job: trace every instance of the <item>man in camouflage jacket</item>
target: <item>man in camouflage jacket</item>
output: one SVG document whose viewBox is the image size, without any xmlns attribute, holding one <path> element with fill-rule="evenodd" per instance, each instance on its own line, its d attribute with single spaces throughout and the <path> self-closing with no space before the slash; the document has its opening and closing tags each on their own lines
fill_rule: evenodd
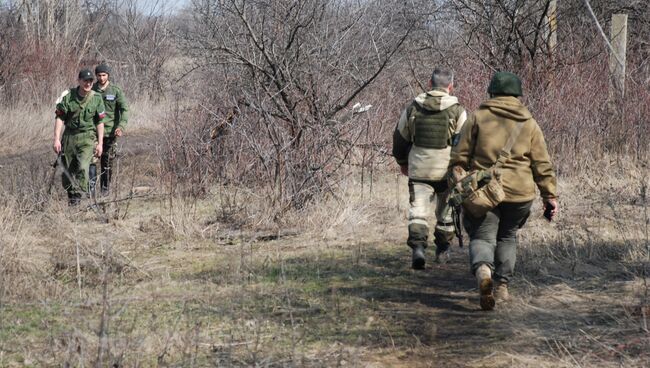
<svg viewBox="0 0 650 368">
<path fill-rule="evenodd" d="M 556 178 L 542 131 L 530 112 L 518 98 L 523 95 L 520 79 L 516 75 L 506 72 L 496 72 L 487 88 L 491 98 L 482 103 L 477 111 L 471 114 L 462 130 L 459 143 L 452 150 L 450 167 L 459 166 L 468 171 L 490 169 L 496 162 L 510 137 L 514 133 L 515 139 L 505 162 L 499 170 L 505 197 L 503 201 L 481 218 L 476 218 L 465 212 L 463 222 L 470 238 L 470 259 L 471 269 L 477 279 L 480 292 L 480 305 L 485 310 L 493 310 L 496 300 L 508 299 L 508 283 L 512 276 L 516 260 L 517 230 L 523 226 L 529 214 L 538 189 L 542 198 L 547 218 L 551 220 L 558 211 Z M 497 284 L 493 289 L 493 279 Z"/>
<path fill-rule="evenodd" d="M 409 177 L 409 194 L 408 235 L 407 244 L 412 250 L 412 268 L 417 269 L 424 269 L 425 263 L 424 251 L 428 245 L 430 207 L 433 200 L 437 200 L 435 212 L 437 222 L 434 231 L 434 242 L 436 246 L 436 261 L 441 262 L 454 236 L 453 220 L 445 193 L 448 187 L 446 176 L 452 147 L 466 119 L 465 109 L 458 103 L 458 99 L 450 94 L 453 88 L 453 72 L 441 69 L 434 69 L 429 84 L 430 91 L 418 95 L 408 106 L 401 115 L 393 135 L 393 154 L 403 174 Z"/>
<path fill-rule="evenodd" d="M 89 188 L 89 166 L 94 156 L 98 157 L 102 155 L 102 148 L 104 132 L 104 121 L 105 115 L 104 106 L 101 96 L 92 91 L 93 75 L 89 69 L 79 71 L 77 86 L 63 92 L 56 104 L 53 151 L 58 154 L 62 153 L 62 160 L 64 172 L 62 178 L 63 185 L 67 192 L 70 205 L 77 205 L 80 201 L 82 194 L 87 193 Z"/>
<path fill-rule="evenodd" d="M 95 68 L 95 73 L 98 80 L 93 87 L 93 90 L 100 94 L 106 108 L 106 115 L 103 144 L 103 151 L 100 162 L 100 177 L 101 191 L 103 195 L 107 195 L 109 191 L 112 169 L 112 164 L 116 156 L 116 148 L 117 138 L 123 136 L 128 120 L 128 108 L 125 96 L 121 88 L 109 81 L 111 70 L 108 65 L 102 63 Z"/>
</svg>

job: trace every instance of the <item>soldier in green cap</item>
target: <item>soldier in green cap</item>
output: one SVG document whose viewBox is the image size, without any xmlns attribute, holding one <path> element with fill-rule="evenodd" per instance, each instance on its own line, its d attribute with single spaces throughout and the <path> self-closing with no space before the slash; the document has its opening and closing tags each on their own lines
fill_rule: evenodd
<svg viewBox="0 0 650 368">
<path fill-rule="evenodd" d="M 102 148 L 104 132 L 104 121 L 105 115 L 104 106 L 101 96 L 92 90 L 93 80 L 93 74 L 89 69 L 84 69 L 79 72 L 77 86 L 63 92 L 56 102 L 53 151 L 58 154 L 62 154 L 62 160 L 64 172 L 62 178 L 63 185 L 67 192 L 70 205 L 78 205 L 83 194 L 89 192 L 89 166 L 94 156 L 99 158 L 102 154 Z"/>
<path fill-rule="evenodd" d="M 466 119 L 466 112 L 455 96 L 450 95 L 453 89 L 453 73 L 448 70 L 435 68 L 428 84 L 430 91 L 418 95 L 408 106 L 401 115 L 393 135 L 393 153 L 402 173 L 408 177 L 409 196 L 408 231 L 407 245 L 412 249 L 412 261 L 411 265 L 413 269 L 425 269 L 425 250 L 428 246 L 429 230 L 428 219 L 432 202 L 436 201 L 435 215 L 437 221 L 433 232 L 436 249 L 436 262 L 444 262 L 449 247 L 454 235 L 454 229 L 451 210 L 448 205 L 445 193 L 448 187 L 446 177 L 450 156 L 451 147 L 455 142 Z"/>
<path fill-rule="evenodd" d="M 535 119 L 519 99 L 523 94 L 520 78 L 510 72 L 496 72 L 488 87 L 489 99 L 483 102 L 477 110 L 469 116 L 462 130 L 460 141 L 452 150 L 450 168 L 458 166 L 466 170 L 490 170 L 498 160 L 503 160 L 498 169 L 505 199 L 481 218 L 476 218 L 465 211 L 463 222 L 470 238 L 470 258 L 471 270 L 477 279 L 482 310 L 492 310 L 498 300 L 506 300 L 508 296 L 508 286 L 515 266 L 517 242 L 517 230 L 523 226 L 529 215 L 531 206 L 536 196 L 536 187 L 539 191 L 543 202 L 545 215 L 549 221 L 558 213 L 556 176 L 548 153 L 543 133 Z"/>
<path fill-rule="evenodd" d="M 106 115 L 103 144 L 103 151 L 100 162 L 100 177 L 101 193 L 106 196 L 109 192 L 112 170 L 112 165 L 116 155 L 116 148 L 117 138 L 122 137 L 128 120 L 128 108 L 125 96 L 121 88 L 113 83 L 109 80 L 111 69 L 107 64 L 103 63 L 94 68 L 97 81 L 93 87 L 94 91 L 101 95 L 106 109 Z"/>
</svg>

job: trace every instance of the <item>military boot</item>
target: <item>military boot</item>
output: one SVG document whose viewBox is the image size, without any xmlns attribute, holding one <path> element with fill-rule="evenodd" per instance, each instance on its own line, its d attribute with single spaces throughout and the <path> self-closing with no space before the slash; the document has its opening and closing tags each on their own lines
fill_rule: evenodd
<svg viewBox="0 0 650 368">
<path fill-rule="evenodd" d="M 497 282 L 494 291 L 494 296 L 497 301 L 505 301 L 509 300 L 509 297 L 508 284 L 504 282 Z"/>
<path fill-rule="evenodd" d="M 442 264 L 446 263 L 449 259 L 449 249 L 455 233 L 446 231 L 436 228 L 434 232 L 434 244 L 436 245 L 435 258 L 436 263 Z M 439 222 L 438 225 L 447 225 Z"/>
<path fill-rule="evenodd" d="M 412 249 L 412 268 L 417 270 L 421 270 L 425 268 L 425 249 L 423 246 L 419 245 L 418 246 L 414 246 Z"/>
<path fill-rule="evenodd" d="M 104 196 L 108 196 L 110 192 L 111 169 L 111 168 L 107 166 L 108 167 L 104 167 L 102 172 L 100 176 L 101 194 Z"/>
<path fill-rule="evenodd" d="M 75 193 L 76 194 L 68 193 L 68 205 L 71 207 L 77 206 L 80 204 L 81 200 L 81 194 Z"/>
<path fill-rule="evenodd" d="M 412 248 L 413 253 L 412 256 L 412 269 L 422 270 L 425 266 L 425 249 L 428 245 L 428 226 L 421 224 L 415 223 L 410 225 L 409 223 L 407 245 Z"/>
<path fill-rule="evenodd" d="M 478 268 L 475 273 L 476 278 L 477 280 L 480 297 L 480 305 L 483 310 L 493 310 L 495 306 L 495 301 L 493 293 L 493 283 L 492 279 L 491 270 L 486 264 L 481 264 Z"/>
<path fill-rule="evenodd" d="M 449 261 L 450 257 L 450 253 L 448 249 L 444 250 L 440 250 L 437 246 L 436 248 L 435 257 L 434 261 L 438 264 L 445 264 Z"/>
</svg>

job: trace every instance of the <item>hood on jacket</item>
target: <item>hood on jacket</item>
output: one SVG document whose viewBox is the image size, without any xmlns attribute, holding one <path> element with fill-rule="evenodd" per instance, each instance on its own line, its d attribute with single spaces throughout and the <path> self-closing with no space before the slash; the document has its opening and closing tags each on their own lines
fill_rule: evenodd
<svg viewBox="0 0 650 368">
<path fill-rule="evenodd" d="M 415 99 L 416 103 L 425 109 L 432 111 L 442 111 L 458 103 L 457 97 L 449 95 L 449 94 L 445 89 L 439 88 L 435 88 L 434 90 L 418 95 Z"/>
<path fill-rule="evenodd" d="M 493 113 L 500 116 L 517 121 L 525 121 L 531 119 L 532 115 L 526 107 L 521 102 L 518 98 L 510 96 L 497 96 L 483 102 L 480 106 L 480 108 L 488 109 Z"/>
</svg>

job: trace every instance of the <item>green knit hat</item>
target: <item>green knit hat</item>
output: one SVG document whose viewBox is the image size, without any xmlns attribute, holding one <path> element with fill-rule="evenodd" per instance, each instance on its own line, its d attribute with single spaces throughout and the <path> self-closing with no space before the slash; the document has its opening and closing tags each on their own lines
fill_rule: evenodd
<svg viewBox="0 0 650 368">
<path fill-rule="evenodd" d="M 488 89 L 488 93 L 492 95 L 519 96 L 523 95 L 522 87 L 520 78 L 516 75 L 512 73 L 508 72 L 496 72 L 493 76 L 489 85 Z"/>
</svg>

